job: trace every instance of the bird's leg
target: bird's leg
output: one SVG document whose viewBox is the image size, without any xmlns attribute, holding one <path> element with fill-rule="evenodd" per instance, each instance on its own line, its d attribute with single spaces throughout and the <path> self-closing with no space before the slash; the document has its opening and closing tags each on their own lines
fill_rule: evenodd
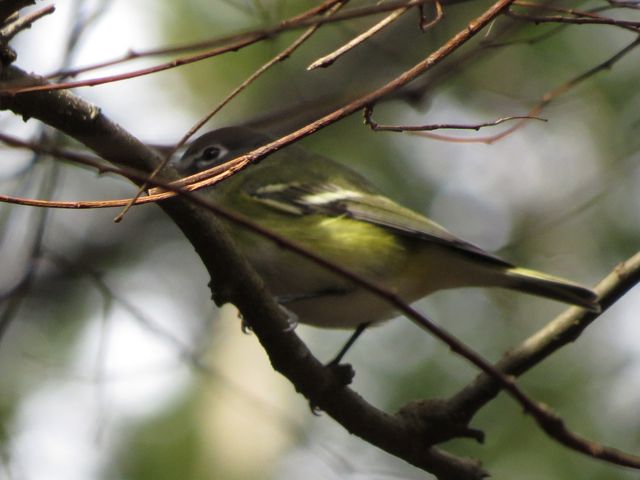
<svg viewBox="0 0 640 480">
<path fill-rule="evenodd" d="M 350 364 L 340 364 L 340 362 L 344 356 L 357 339 L 366 329 L 372 322 L 367 322 L 358 325 L 358 326 L 338 353 L 325 367 L 329 369 L 333 372 L 336 383 L 335 384 L 335 389 L 345 387 L 351 383 L 356 373 Z M 309 407 L 314 415 L 319 415 L 319 407 L 310 401 Z"/>
<path fill-rule="evenodd" d="M 353 368 L 348 364 L 340 364 L 345 355 L 359 337 L 371 323 L 367 322 L 359 325 L 344 345 L 337 354 L 326 366 L 334 372 L 339 384 L 344 386 L 350 384 L 355 374 Z M 291 323 L 293 329 L 297 324 L 297 317 L 285 306 L 297 302 L 320 297 L 334 295 L 344 295 L 350 293 L 350 290 L 344 289 L 326 289 L 313 292 L 308 292 L 297 294 L 288 294 L 277 296 L 276 300 L 288 313 L 292 314 L 295 321 Z"/>
<path fill-rule="evenodd" d="M 333 367 L 338 366 L 341 361 L 348 351 L 353 345 L 356 341 L 371 323 L 372 322 L 366 322 L 358 325 L 353 333 L 344 345 L 337 354 L 326 366 L 329 367 Z"/>
</svg>

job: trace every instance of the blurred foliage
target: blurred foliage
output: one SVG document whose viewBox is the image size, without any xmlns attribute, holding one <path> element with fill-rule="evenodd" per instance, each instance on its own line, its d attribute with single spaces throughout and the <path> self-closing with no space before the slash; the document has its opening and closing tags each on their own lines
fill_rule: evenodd
<svg viewBox="0 0 640 480">
<path fill-rule="evenodd" d="M 238 389 L 236 400 L 226 400 L 241 413 L 254 409 L 265 416 L 254 422 L 255 429 L 229 426 L 209 439 L 205 425 L 220 409 L 206 394 L 230 385 L 224 378 L 193 366 L 193 354 L 225 372 L 233 380 L 269 397 L 276 374 L 254 375 L 245 348 L 256 339 L 240 335 L 236 318 L 214 321 L 204 273 L 177 230 L 151 206 L 132 213 L 118 228 L 109 227 L 113 213 L 55 212 L 48 221 L 45 248 L 68 259 L 66 266 L 45 261 L 0 345 L 0 478 L 20 478 L 21 463 L 32 458 L 18 447 L 45 448 L 41 443 L 28 443 L 38 431 L 27 407 L 39 395 L 58 389 L 88 370 L 96 375 L 83 380 L 83 391 L 95 392 L 98 424 L 108 432 L 86 450 L 99 450 L 90 474 L 77 472 L 65 478 L 145 480 L 246 478 L 247 464 L 252 464 L 253 478 L 424 478 L 424 474 L 350 437 L 324 416 L 313 418 L 293 390 L 262 403 Z M 324 129 L 304 141 L 304 146 L 354 166 L 402 202 L 436 217 L 437 220 L 477 243 L 492 245 L 511 260 L 592 284 L 637 249 L 640 243 L 638 130 L 639 51 L 634 52 L 551 103 L 540 115 L 550 121 L 533 122 L 502 142 L 485 144 L 446 143 L 395 133 L 372 133 L 357 115 Z M 381 123 L 472 123 L 525 113 L 544 93 L 601 63 L 632 40 L 633 34 L 606 26 L 538 26 L 505 18 L 496 21 L 487 37 L 481 36 L 427 75 L 406 87 L 404 97 L 378 104 L 374 116 Z M 446 18 L 425 35 L 417 29 L 415 11 L 326 69 L 307 72 L 305 67 L 374 23 L 370 18 L 324 26 L 287 61 L 277 65 L 214 118 L 211 127 L 244 122 L 273 133 L 284 133 L 389 80 L 420 60 L 490 4 L 470 1 L 445 7 Z M 576 344 L 562 350 L 521 379 L 526 392 L 555 408 L 579 433 L 634 452 L 640 450 L 638 345 L 623 339 L 639 332 L 631 325 L 639 304 L 638 292 L 632 292 L 613 312 L 605 314 Z M 369 331 L 349 355 L 357 373 L 354 387 L 375 404 L 393 410 L 414 398 L 449 396 L 467 383 L 477 372 L 447 349 L 402 320 Z M 504 394 L 478 414 L 472 425 L 488 434 L 484 445 L 458 440 L 446 446 L 460 455 L 478 456 L 496 478 L 543 479 L 637 479 L 636 474 L 574 454 L 549 440 Z M 544 324 L 562 307 L 508 292 L 445 292 L 420 303 L 421 309 L 492 360 Z M 285 0 L 190 0 L 158 3 L 145 18 L 155 25 L 166 46 L 274 25 L 318 2 Z M 123 375 L 126 391 L 133 390 L 137 381 L 110 369 L 110 349 L 127 342 L 109 329 L 119 324 L 87 271 L 97 271 L 117 293 L 111 300 L 116 305 L 131 300 L 154 319 L 154 329 L 129 312 L 119 313 L 155 340 L 160 337 L 173 367 L 164 367 L 166 358 L 150 362 L 149 377 L 159 373 L 176 384 L 125 409 L 100 388 L 100 362 L 107 365 L 105 374 Z M 284 48 L 300 33 L 291 31 L 244 49 L 190 65 L 155 79 L 158 97 L 169 97 L 174 109 L 184 109 L 195 122 L 257 68 Z M 95 180 L 73 167 L 65 168 L 61 190 L 68 198 L 126 196 L 134 190 L 115 180 Z M 23 245 L 19 239 L 6 240 L 18 224 L 35 229 L 35 221 L 20 209 L 2 206 L 3 255 L 15 257 Z M 320 358 L 330 358 L 347 334 L 298 328 Z M 293 446 L 260 432 L 255 422 L 272 422 L 293 439 Z M 156 347 L 135 340 L 128 346 L 131 361 Z M 238 435 L 244 441 L 233 461 L 217 464 Z M 2 271 L 3 287 L 20 274 L 18 266 Z M 154 122 L 168 122 L 172 112 L 148 111 Z M 521 41 L 509 47 L 482 47 L 482 41 Z M 438 132 L 464 137 L 495 133 L 498 129 L 477 132 Z M 222 351 L 232 341 L 239 357 L 231 361 Z M 96 344 L 93 333 L 102 321 L 107 331 Z M 590 9 L 600 2 L 571 3 L 571 8 Z M 188 367 L 187 381 L 175 361 Z M 268 453 L 254 454 L 259 447 L 273 447 Z M 204 358 L 201 354 L 208 347 L 212 353 Z"/>
<path fill-rule="evenodd" d="M 194 392 L 186 389 L 185 396 L 166 408 L 161 414 L 131 428 L 131 434 L 122 441 L 119 454 L 123 459 L 118 472 L 109 472 L 110 475 L 136 480 L 169 480 L 178 478 L 201 479 L 212 478 L 209 474 L 203 473 L 199 460 L 202 454 L 201 438 L 198 432 L 197 419 L 194 414 L 195 407 Z"/>
</svg>

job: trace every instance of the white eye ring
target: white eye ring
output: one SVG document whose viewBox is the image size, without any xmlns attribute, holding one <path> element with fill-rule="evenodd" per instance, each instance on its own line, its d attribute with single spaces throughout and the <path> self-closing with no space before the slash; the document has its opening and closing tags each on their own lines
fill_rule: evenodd
<svg viewBox="0 0 640 480">
<path fill-rule="evenodd" d="M 210 165 L 214 163 L 218 160 L 224 157 L 230 151 L 222 145 L 215 145 L 210 145 L 204 148 L 201 153 L 197 158 L 195 163 L 197 167 L 202 168 Z"/>
</svg>

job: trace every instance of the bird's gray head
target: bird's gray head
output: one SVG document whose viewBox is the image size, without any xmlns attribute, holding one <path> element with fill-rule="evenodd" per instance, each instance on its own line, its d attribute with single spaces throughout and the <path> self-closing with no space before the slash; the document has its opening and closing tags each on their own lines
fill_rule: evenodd
<svg viewBox="0 0 640 480">
<path fill-rule="evenodd" d="M 245 127 L 224 127 L 204 134 L 192 142 L 179 160 L 173 164 L 177 170 L 186 175 L 191 175 L 224 163 L 238 156 L 242 155 L 271 141 L 271 138 L 261 133 Z"/>
</svg>

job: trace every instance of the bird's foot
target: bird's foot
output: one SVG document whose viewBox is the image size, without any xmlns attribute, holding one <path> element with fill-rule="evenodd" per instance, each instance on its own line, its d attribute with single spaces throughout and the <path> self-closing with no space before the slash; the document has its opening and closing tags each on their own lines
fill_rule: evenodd
<svg viewBox="0 0 640 480">
<path fill-rule="evenodd" d="M 352 381 L 355 375 L 355 371 L 350 364 L 340 364 L 333 361 L 333 360 L 324 366 L 331 371 L 333 379 L 325 395 L 331 395 L 336 391 L 349 385 Z M 321 408 L 311 400 L 309 402 L 309 407 L 313 415 L 320 416 Z"/>
</svg>

